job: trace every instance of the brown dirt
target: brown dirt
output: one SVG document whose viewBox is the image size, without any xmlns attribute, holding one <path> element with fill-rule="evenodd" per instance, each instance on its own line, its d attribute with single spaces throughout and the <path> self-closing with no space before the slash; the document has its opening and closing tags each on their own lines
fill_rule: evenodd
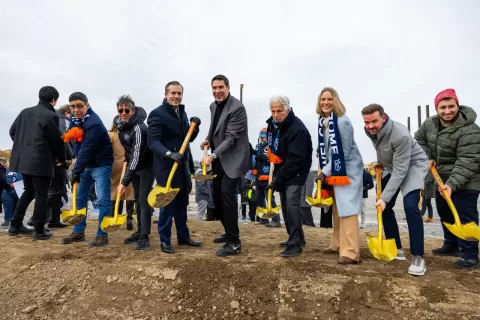
<svg viewBox="0 0 480 320">
<path fill-rule="evenodd" d="M 436 319 L 480 319 L 480 271 L 461 271 L 450 267 L 455 258 L 439 258 L 427 253 L 427 275 L 417 278 L 407 275 L 408 262 L 393 261 L 387 264 L 371 258 L 362 235 L 362 264 L 355 266 L 342 266 L 337 264 L 335 256 L 322 254 L 320 250 L 328 245 L 331 231 L 317 228 L 305 228 L 307 245 L 301 257 L 290 259 L 279 258 L 279 242 L 287 238 L 284 228 L 272 230 L 253 224 L 241 225 L 243 247 L 241 256 L 221 258 L 215 256 L 216 245 L 211 240 L 221 232 L 221 224 L 191 221 L 192 238 L 203 240 L 204 244 L 199 248 L 176 247 L 178 252 L 171 256 L 160 252 L 156 232 L 151 240 L 152 248 L 141 253 L 122 243 L 128 232 L 123 229 L 110 235 L 110 246 L 89 250 L 86 242 L 63 246 L 59 240 L 71 230 L 56 230 L 54 240 L 43 242 L 32 242 L 29 238 L 9 237 L 5 234 L 0 234 L 0 308 L 3 319 L 247 319 Z M 440 244 L 440 240 L 426 239 L 426 251 Z M 93 239 L 93 223 L 89 223 L 88 238 Z"/>
</svg>

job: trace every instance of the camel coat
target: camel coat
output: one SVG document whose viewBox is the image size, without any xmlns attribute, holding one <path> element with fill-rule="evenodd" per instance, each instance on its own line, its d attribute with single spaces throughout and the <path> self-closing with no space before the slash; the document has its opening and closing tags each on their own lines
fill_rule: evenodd
<svg viewBox="0 0 480 320">
<path fill-rule="evenodd" d="M 112 170 L 111 183 L 111 200 L 116 200 L 118 186 L 121 180 L 121 176 L 123 167 L 123 163 L 125 155 L 125 151 L 121 143 L 117 132 L 108 132 L 109 135 L 112 142 L 113 149 L 114 155 L 114 161 Z M 129 200 L 134 200 L 134 192 L 132 184 L 127 187 L 125 195 L 120 199 Z"/>
</svg>

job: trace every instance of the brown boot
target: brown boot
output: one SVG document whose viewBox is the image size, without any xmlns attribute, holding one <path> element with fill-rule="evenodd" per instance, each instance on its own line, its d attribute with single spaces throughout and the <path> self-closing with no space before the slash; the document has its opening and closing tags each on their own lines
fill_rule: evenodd
<svg viewBox="0 0 480 320">
<path fill-rule="evenodd" d="M 109 244 L 108 236 L 96 236 L 95 240 L 94 241 L 89 243 L 89 247 L 100 247 L 105 246 Z"/>
<path fill-rule="evenodd" d="M 360 262 L 349 258 L 344 256 L 342 256 L 338 261 L 339 264 L 356 264 L 360 263 Z"/>
<path fill-rule="evenodd" d="M 77 233 L 73 232 L 67 237 L 62 239 L 62 243 L 65 244 L 69 244 L 75 242 L 80 242 L 85 241 L 85 233 Z"/>
<path fill-rule="evenodd" d="M 336 254 L 339 252 L 337 251 L 336 251 L 330 248 L 328 248 L 321 251 L 326 254 Z"/>
</svg>

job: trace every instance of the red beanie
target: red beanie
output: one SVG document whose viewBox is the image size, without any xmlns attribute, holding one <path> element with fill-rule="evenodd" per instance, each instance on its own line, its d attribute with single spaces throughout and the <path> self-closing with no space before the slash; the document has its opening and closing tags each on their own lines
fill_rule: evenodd
<svg viewBox="0 0 480 320">
<path fill-rule="evenodd" d="M 437 95 L 434 100 L 435 109 L 436 109 L 437 111 L 439 102 L 443 100 L 449 98 L 449 99 L 453 99 L 457 102 L 457 106 L 459 104 L 458 99 L 456 93 L 454 89 L 448 88 L 450 89 L 446 89 L 437 94 Z"/>
</svg>

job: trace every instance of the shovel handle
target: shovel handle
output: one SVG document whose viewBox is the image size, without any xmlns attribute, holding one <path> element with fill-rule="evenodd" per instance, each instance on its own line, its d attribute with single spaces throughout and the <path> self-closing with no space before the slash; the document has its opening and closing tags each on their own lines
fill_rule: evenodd
<svg viewBox="0 0 480 320">
<path fill-rule="evenodd" d="M 115 220 L 117 218 L 119 214 L 118 213 L 120 201 L 121 196 L 120 192 L 117 191 L 116 201 L 115 204 L 114 216 Z M 120 184 L 122 180 L 126 171 L 127 163 L 128 162 L 124 162 L 123 165 L 120 181 Z"/>
<path fill-rule="evenodd" d="M 453 216 L 454 216 L 455 224 L 459 226 L 461 225 L 461 222 L 457 211 L 453 202 L 448 194 L 447 190 L 442 190 L 442 194 L 446 201 L 451 211 Z M 435 166 L 432 166 L 431 169 L 432 174 L 436 182 L 440 188 L 444 187 L 444 184 L 442 180 L 437 171 Z"/>
<path fill-rule="evenodd" d="M 72 187 L 73 199 L 72 210 L 75 214 L 76 210 L 77 193 L 77 188 L 78 182 L 75 182 Z"/>
<path fill-rule="evenodd" d="M 380 244 L 380 246 L 382 246 L 383 240 L 383 216 L 382 209 L 380 205 L 379 204 L 376 208 L 377 212 L 377 216 L 378 230 L 377 237 Z M 376 199 L 377 201 L 381 199 L 382 187 L 382 168 L 377 166 L 376 168 L 375 166 L 376 180 Z"/>
<path fill-rule="evenodd" d="M 183 155 L 184 155 L 190 141 L 192 135 L 194 131 L 197 126 L 197 123 L 192 121 L 190 125 L 189 129 L 181 147 L 179 153 Z M 166 187 L 168 190 L 171 186 L 171 183 L 173 179 L 173 177 L 178 167 L 178 162 L 174 162 L 172 169 L 169 175 L 167 180 Z"/>
<path fill-rule="evenodd" d="M 206 175 L 206 166 L 205 159 L 207 158 L 208 152 L 208 145 L 205 145 L 204 148 L 204 157 L 202 163 L 202 175 Z"/>
<path fill-rule="evenodd" d="M 320 179 L 317 179 L 316 185 L 317 184 L 316 196 L 316 200 L 319 201 L 322 199 L 321 196 L 321 189 L 322 183 Z M 321 168 L 318 168 L 318 172 L 317 177 L 319 177 L 322 173 L 322 172 Z"/>
</svg>

